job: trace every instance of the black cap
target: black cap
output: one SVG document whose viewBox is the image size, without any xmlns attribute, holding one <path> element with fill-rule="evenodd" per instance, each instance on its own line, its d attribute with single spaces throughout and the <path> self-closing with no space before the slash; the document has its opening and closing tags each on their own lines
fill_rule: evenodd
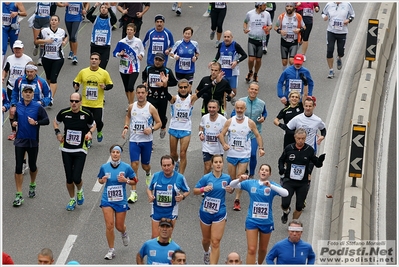
<svg viewBox="0 0 399 267">
<path fill-rule="evenodd" d="M 155 17 L 155 21 L 159 20 L 163 20 L 165 23 L 165 17 L 161 14 L 157 14 Z"/>
<path fill-rule="evenodd" d="M 24 86 L 22 90 L 23 91 L 29 90 L 33 91 L 33 88 L 30 86 Z"/>
<path fill-rule="evenodd" d="M 163 60 L 164 62 L 165 58 L 165 55 L 162 53 L 158 52 L 158 54 L 157 52 L 154 58 L 155 60 L 155 58 L 159 58 Z"/>
<path fill-rule="evenodd" d="M 161 220 L 159 224 L 159 226 L 167 225 L 171 227 L 173 227 L 172 222 L 171 224 L 171 220 L 166 221 L 168 220 Z"/>
</svg>

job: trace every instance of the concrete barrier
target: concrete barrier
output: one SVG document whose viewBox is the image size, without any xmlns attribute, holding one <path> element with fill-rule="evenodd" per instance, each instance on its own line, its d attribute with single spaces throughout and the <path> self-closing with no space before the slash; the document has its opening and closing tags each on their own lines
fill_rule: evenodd
<svg viewBox="0 0 399 267">
<path fill-rule="evenodd" d="M 321 150 L 327 153 L 325 167 L 320 169 L 316 185 L 316 196 L 313 202 L 315 206 L 315 218 L 311 229 L 315 230 L 312 237 L 313 246 L 317 245 L 319 240 L 370 240 L 370 205 L 373 192 L 375 158 L 374 147 L 374 141 L 376 133 L 376 123 L 387 64 L 390 56 L 393 42 L 396 35 L 396 3 L 368 3 L 364 10 L 362 22 L 357 30 L 355 39 L 357 43 L 352 46 L 350 58 L 345 64 L 343 69 L 345 73 L 337 86 L 336 102 L 343 101 L 341 105 L 335 104 L 333 108 L 333 115 L 328 123 L 328 133 L 324 146 Z M 352 186 L 353 182 L 349 175 L 350 154 L 352 141 L 352 132 L 354 124 L 365 127 L 363 163 L 362 168 L 362 178 L 356 179 L 356 187 Z M 368 61 L 364 61 L 367 27 L 367 21 L 372 18 L 379 20 L 378 38 L 376 60 L 372 63 L 372 67 L 368 68 Z M 330 193 L 334 198 L 326 198 Z"/>
</svg>

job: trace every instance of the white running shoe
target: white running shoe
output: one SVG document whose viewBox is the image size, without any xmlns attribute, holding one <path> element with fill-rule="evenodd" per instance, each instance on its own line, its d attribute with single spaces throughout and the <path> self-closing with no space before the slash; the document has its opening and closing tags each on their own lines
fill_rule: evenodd
<svg viewBox="0 0 399 267">
<path fill-rule="evenodd" d="M 123 243 L 124 246 L 128 246 L 128 245 L 130 241 L 130 239 L 127 233 L 127 232 L 121 235 Z"/>
<path fill-rule="evenodd" d="M 172 11 L 176 11 L 177 6 L 177 2 L 174 2 L 172 6 Z"/>
<path fill-rule="evenodd" d="M 115 257 L 115 250 L 113 250 L 109 249 L 108 253 L 104 256 L 104 259 L 111 260 Z"/>
</svg>

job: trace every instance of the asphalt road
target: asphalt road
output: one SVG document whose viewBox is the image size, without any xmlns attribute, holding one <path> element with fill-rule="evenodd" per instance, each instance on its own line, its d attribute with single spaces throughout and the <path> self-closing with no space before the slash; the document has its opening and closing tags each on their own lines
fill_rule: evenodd
<svg viewBox="0 0 399 267">
<path fill-rule="evenodd" d="M 94 141 L 87 158 L 83 176 L 86 202 L 71 212 L 65 210 L 68 199 L 61 156 L 52 126 L 41 127 L 41 141 L 38 161 L 37 196 L 33 200 L 27 197 L 29 175 L 25 175 L 24 188 L 25 203 L 19 208 L 11 207 L 15 195 L 14 168 L 14 145 L 6 139 L 10 131 L 9 122 L 3 125 L 3 250 L 11 255 L 17 264 L 36 264 L 37 254 L 43 247 L 50 247 L 61 264 L 71 260 L 76 260 L 83 264 L 134 264 L 136 254 L 144 241 L 150 238 L 151 232 L 150 217 L 150 206 L 147 202 L 144 179 L 138 185 L 139 200 L 131 208 L 127 215 L 127 226 L 131 241 L 128 247 L 124 247 L 117 233 L 116 238 L 116 258 L 110 262 L 103 259 L 107 249 L 102 211 L 99 207 L 102 190 L 98 192 L 93 191 L 100 165 L 107 161 L 109 156 L 108 149 L 114 143 L 124 144 L 121 137 L 127 103 L 118 70 L 118 60 L 112 57 L 107 67 L 115 87 L 106 94 L 104 121 L 104 139 L 102 143 Z M 276 84 L 282 69 L 279 44 L 279 36 L 273 31 L 271 36 L 267 55 L 263 57 L 259 80 L 261 89 L 258 96 L 266 102 L 268 115 L 263 127 L 262 136 L 264 140 L 266 155 L 258 161 L 258 166 L 262 163 L 269 163 L 273 168 L 272 179 L 278 182 L 277 161 L 282 151 L 283 133 L 281 129 L 273 125 L 273 120 L 283 106 L 276 95 Z M 144 38 L 145 32 L 153 26 L 153 17 L 160 12 L 166 17 L 166 27 L 172 31 L 176 40 L 182 38 L 183 27 L 190 26 L 194 29 L 193 39 L 199 42 L 201 52 L 197 66 L 193 87 L 197 86 L 202 77 L 211 74 L 206 65 L 215 57 L 214 41 L 209 41 L 210 25 L 210 17 L 202 17 L 207 7 L 207 3 L 184 3 L 181 17 L 177 17 L 171 9 L 171 3 L 153 3 L 145 16 L 140 38 Z M 305 66 L 310 70 L 315 83 L 314 95 L 318 98 L 315 113 L 325 121 L 331 115 L 329 111 L 334 102 L 333 91 L 343 71 L 336 71 L 336 76 L 334 80 L 327 79 L 328 69 L 326 59 L 326 33 L 327 23 L 322 21 L 320 14 L 316 14 Z M 180 206 L 179 218 L 172 237 L 187 253 L 189 264 L 202 264 L 203 257 L 199 222 L 197 214 L 202 198 L 191 194 Z M 73 66 L 70 60 L 66 60 L 58 80 L 58 91 L 52 108 L 46 109 L 52 121 L 60 109 L 69 106 L 68 96 L 73 92 L 72 81 L 80 70 L 89 65 L 89 51 L 91 23 L 86 21 L 82 24 L 78 37 L 79 46 L 78 53 L 79 65 Z M 232 211 L 234 196 L 227 196 L 228 220 L 222 242 L 219 263 L 223 263 L 229 251 L 237 251 L 245 261 L 246 249 L 246 239 L 244 225 L 248 203 L 248 195 L 244 192 L 242 198 L 242 212 Z M 196 134 L 200 119 L 200 100 L 195 105 L 193 113 L 193 135 L 188 151 L 189 158 L 185 175 L 190 187 L 193 188 L 203 172 L 201 144 Z M 247 51 L 247 38 L 242 31 L 242 25 L 246 12 L 253 9 L 253 2 L 249 3 L 229 3 L 224 28 L 232 30 L 235 39 Z M 275 230 L 271 237 L 269 248 L 276 242 L 287 236 L 287 226 L 281 224 L 280 199 L 276 198 L 273 205 L 275 222 Z M 152 173 L 160 170 L 159 160 L 162 155 L 169 153 L 168 142 L 168 135 L 162 141 L 156 132 L 152 162 Z M 24 5 L 30 12 L 27 18 L 23 20 L 20 38 L 25 43 L 25 53 L 32 56 L 33 45 L 32 38 L 32 30 L 28 28 L 26 19 L 32 14 L 33 3 L 28 3 Z M 300 218 L 305 224 L 303 240 L 311 240 L 312 232 L 317 231 L 308 227 L 312 211 L 311 200 Z M 238 97 L 246 96 L 245 76 L 247 72 L 247 61 L 240 63 L 241 74 L 239 78 Z M 353 33 L 359 23 L 367 23 L 356 18 L 351 25 L 346 45 L 346 52 L 351 48 Z M 121 37 L 121 28 L 113 32 L 111 52 Z M 361 17 L 364 4 L 353 3 L 357 18 Z M 64 8 L 58 8 L 57 13 L 61 18 L 61 26 L 64 30 Z M 276 18 L 284 9 L 284 4 L 277 3 Z M 66 242 L 75 238 L 75 242 L 68 243 L 71 252 L 63 251 Z M 124 161 L 129 162 L 128 147 L 125 143 Z M 174 60 L 169 60 L 168 67 L 174 68 Z M 317 188 L 311 188 L 308 198 L 312 198 L 312 192 Z M 69 52 L 68 45 L 64 50 L 66 57 Z M 144 173 L 140 169 L 139 176 L 144 178 Z M 38 73 L 44 76 L 42 66 Z M 228 113 L 233 107 L 228 103 Z M 171 92 L 176 93 L 176 88 L 171 88 Z M 327 125 L 327 129 L 333 125 Z"/>
</svg>

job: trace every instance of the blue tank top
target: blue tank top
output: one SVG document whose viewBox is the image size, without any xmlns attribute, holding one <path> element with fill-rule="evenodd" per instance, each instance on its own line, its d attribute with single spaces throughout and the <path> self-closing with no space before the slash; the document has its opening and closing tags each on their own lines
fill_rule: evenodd
<svg viewBox="0 0 399 267">
<path fill-rule="evenodd" d="M 226 77 L 233 77 L 232 73 L 231 64 L 233 61 L 237 59 L 237 53 L 235 49 L 235 41 L 234 41 L 227 47 L 223 41 L 220 48 L 220 56 L 219 61 L 224 72 Z"/>
<path fill-rule="evenodd" d="M 83 3 L 81 2 L 69 2 L 69 4 L 65 9 L 66 13 L 65 14 L 65 21 L 68 22 L 82 21 L 82 15 Z"/>
<path fill-rule="evenodd" d="M 94 21 L 91 38 L 91 43 L 94 43 L 95 45 L 102 46 L 109 46 L 111 43 L 111 35 L 112 37 L 111 28 L 112 26 L 110 22 L 110 18 L 109 17 L 105 19 L 100 18 L 100 16 L 97 16 L 95 21 Z"/>
<path fill-rule="evenodd" d="M 2 22 L 3 27 L 6 26 L 8 27 L 9 26 L 12 24 L 16 23 L 17 21 L 18 16 L 11 18 L 11 12 L 18 12 L 18 8 L 15 4 L 15 2 L 11 2 L 8 4 L 3 3 L 2 6 Z"/>
</svg>

